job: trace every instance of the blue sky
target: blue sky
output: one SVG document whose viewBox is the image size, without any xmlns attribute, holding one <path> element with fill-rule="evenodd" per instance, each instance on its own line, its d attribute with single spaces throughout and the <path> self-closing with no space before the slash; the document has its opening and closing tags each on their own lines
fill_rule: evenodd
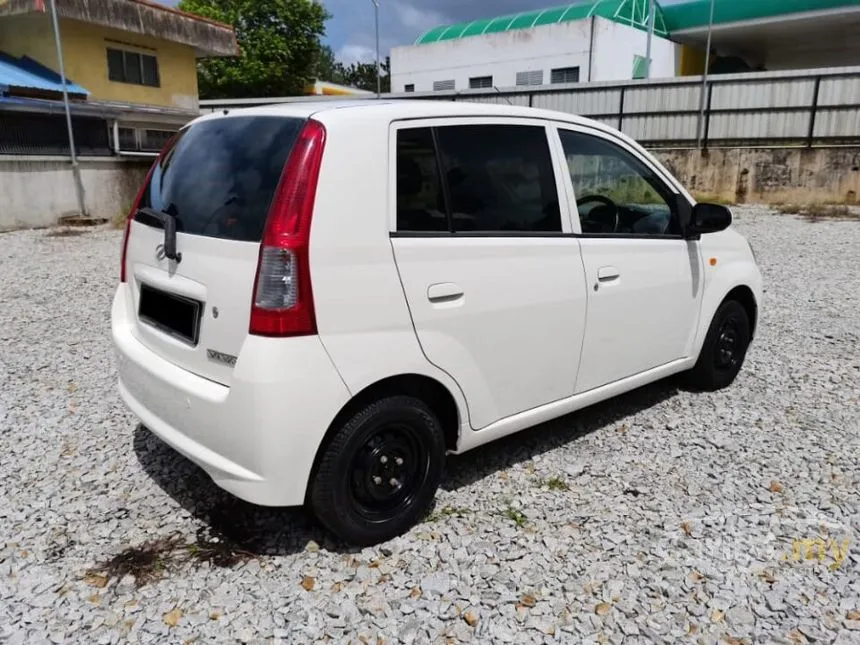
<svg viewBox="0 0 860 645">
<path fill-rule="evenodd" d="M 423 32 L 435 26 L 479 18 L 491 17 L 521 11 L 565 4 L 564 0 L 380 0 L 380 47 L 383 58 L 394 46 L 410 44 Z M 332 17 L 327 24 L 326 42 L 330 45 L 339 59 L 345 62 L 370 61 L 375 57 L 374 12 L 371 0 L 322 0 Z M 161 0 L 168 4 L 176 4 L 176 0 Z"/>
</svg>

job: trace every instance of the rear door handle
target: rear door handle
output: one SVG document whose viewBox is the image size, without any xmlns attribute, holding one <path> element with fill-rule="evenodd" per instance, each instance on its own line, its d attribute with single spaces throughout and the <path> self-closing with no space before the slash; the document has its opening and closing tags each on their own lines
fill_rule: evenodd
<svg viewBox="0 0 860 645">
<path fill-rule="evenodd" d="M 620 277 L 620 273 L 618 269 L 614 267 L 609 266 L 599 268 L 597 276 L 599 282 L 606 282 L 618 279 Z"/>
<path fill-rule="evenodd" d="M 428 286 L 427 295 L 429 301 L 434 303 L 447 302 L 456 300 L 463 297 L 464 293 L 463 289 L 458 285 L 454 283 L 439 283 Z"/>
</svg>

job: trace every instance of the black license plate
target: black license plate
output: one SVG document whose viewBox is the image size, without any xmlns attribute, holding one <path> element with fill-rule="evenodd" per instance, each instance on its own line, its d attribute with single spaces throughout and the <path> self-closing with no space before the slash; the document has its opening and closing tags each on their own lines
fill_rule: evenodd
<svg viewBox="0 0 860 645">
<path fill-rule="evenodd" d="M 138 316 L 141 321 L 194 346 L 198 344 L 200 321 L 201 303 L 196 300 L 158 290 L 147 285 L 141 283 Z"/>
</svg>

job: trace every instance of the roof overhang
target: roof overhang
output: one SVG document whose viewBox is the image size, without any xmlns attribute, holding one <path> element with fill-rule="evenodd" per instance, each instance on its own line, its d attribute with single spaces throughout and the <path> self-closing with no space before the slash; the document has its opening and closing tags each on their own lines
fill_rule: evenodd
<svg viewBox="0 0 860 645">
<path fill-rule="evenodd" d="M 831 53 L 846 57 L 846 66 L 860 60 L 860 39 L 856 38 L 860 30 L 860 6 L 838 8 L 837 9 L 790 14 L 714 25 L 711 34 L 711 49 L 722 55 L 738 55 L 764 63 L 768 58 L 790 52 L 795 57 L 804 55 L 815 56 Z M 704 48 L 707 42 L 708 26 L 704 25 L 672 32 L 671 40 Z"/>
<path fill-rule="evenodd" d="M 60 17 L 153 37 L 194 47 L 198 57 L 235 56 L 240 54 L 233 27 L 146 0 L 56 0 L 57 10 Z M 47 13 L 49 0 L 8 0 L 0 3 L 0 17 L 30 13 Z"/>
</svg>

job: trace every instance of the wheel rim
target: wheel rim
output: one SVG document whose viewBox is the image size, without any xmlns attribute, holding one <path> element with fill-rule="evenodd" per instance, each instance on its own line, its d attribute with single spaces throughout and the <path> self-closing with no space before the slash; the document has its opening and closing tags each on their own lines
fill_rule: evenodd
<svg viewBox="0 0 860 645">
<path fill-rule="evenodd" d="M 422 439 L 421 434 L 407 424 L 387 424 L 371 433 L 356 453 L 353 459 L 350 474 L 350 490 L 356 509 L 369 521 L 384 521 L 397 515 L 412 504 L 427 478 L 429 470 L 429 450 Z"/>
<path fill-rule="evenodd" d="M 733 316 L 724 320 L 719 329 L 717 340 L 715 347 L 715 364 L 718 369 L 725 371 L 735 369 L 739 364 L 743 354 L 743 350 L 738 320 Z"/>
</svg>

